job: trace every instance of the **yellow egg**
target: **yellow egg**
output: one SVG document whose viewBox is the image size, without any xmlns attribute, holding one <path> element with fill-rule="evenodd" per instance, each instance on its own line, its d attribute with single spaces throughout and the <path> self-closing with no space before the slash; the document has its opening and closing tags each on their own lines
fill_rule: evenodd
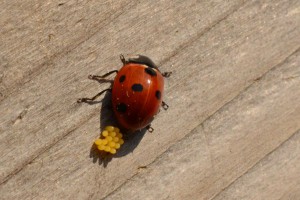
<svg viewBox="0 0 300 200">
<path fill-rule="evenodd" d="M 120 133 L 117 133 L 116 137 L 121 138 L 124 136 Z"/>
<path fill-rule="evenodd" d="M 104 130 L 102 133 L 103 136 L 106 137 L 110 134 L 109 133 L 107 130 Z"/>
<path fill-rule="evenodd" d="M 116 149 L 112 148 L 110 151 L 111 154 L 115 154 L 116 153 Z"/>
<path fill-rule="evenodd" d="M 102 139 L 97 139 L 97 141 L 96 139 L 94 143 L 97 145 L 103 144 L 102 143 Z"/>
<path fill-rule="evenodd" d="M 111 136 L 108 136 L 106 137 L 107 141 L 110 141 L 108 142 L 112 141 L 113 138 Z"/>
<path fill-rule="evenodd" d="M 120 129 L 116 127 L 115 126 L 114 131 L 117 133 L 119 133 Z"/>
<path fill-rule="evenodd" d="M 121 138 L 119 141 L 119 145 L 120 143 L 122 145 L 124 142 L 123 138 L 122 140 Z"/>
<path fill-rule="evenodd" d="M 110 132 L 114 131 L 114 127 L 112 126 L 106 126 L 105 129 L 106 130 Z"/>
<path fill-rule="evenodd" d="M 112 141 L 110 142 L 109 143 L 110 148 L 111 147 L 115 147 L 116 143 Z"/>
<path fill-rule="evenodd" d="M 100 145 L 99 144 L 98 149 L 102 151 L 103 149 L 104 151 L 105 146 L 104 145 Z"/>
<path fill-rule="evenodd" d="M 115 149 L 119 149 L 121 145 L 118 143 L 115 144 Z"/>
<path fill-rule="evenodd" d="M 102 142 L 103 145 L 105 145 L 109 142 L 108 141 L 107 139 L 103 139 Z"/>
<path fill-rule="evenodd" d="M 108 134 L 112 137 L 116 137 L 116 132 L 111 132 Z"/>
<path fill-rule="evenodd" d="M 104 149 L 106 152 L 110 152 L 111 148 L 112 147 L 106 146 L 105 145 Z"/>
<path fill-rule="evenodd" d="M 114 142 L 118 142 L 119 140 L 119 138 L 118 137 L 114 137 L 113 140 Z"/>
</svg>

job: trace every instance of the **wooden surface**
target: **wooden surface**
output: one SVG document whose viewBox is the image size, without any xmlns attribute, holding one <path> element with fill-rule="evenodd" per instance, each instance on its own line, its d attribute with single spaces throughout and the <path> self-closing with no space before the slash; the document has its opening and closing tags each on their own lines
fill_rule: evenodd
<svg viewBox="0 0 300 200">
<path fill-rule="evenodd" d="M 71 0 L 64 2 L 46 0 L 16 1 L 1 1 L 0 22 L 0 150 L 0 199 L 216 199 L 300 199 L 300 179 L 300 0 L 266 0 L 198 1 L 194 0 L 178 1 L 79 1 Z M 77 98 L 90 96 L 108 87 L 108 83 L 100 85 L 87 79 L 88 74 L 101 74 L 122 66 L 118 58 L 119 53 L 127 54 L 138 53 L 147 55 L 157 62 L 161 70 L 173 72 L 166 85 L 165 101 L 170 105 L 169 111 L 161 111 L 153 123 L 154 132 L 134 136 L 126 142 L 119 154 L 110 160 L 101 160 L 91 146 L 105 123 L 110 123 L 109 96 L 93 105 L 75 103 Z"/>
</svg>

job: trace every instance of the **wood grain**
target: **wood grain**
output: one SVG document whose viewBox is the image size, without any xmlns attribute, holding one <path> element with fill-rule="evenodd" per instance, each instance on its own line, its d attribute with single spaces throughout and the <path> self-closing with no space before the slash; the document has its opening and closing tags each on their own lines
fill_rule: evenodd
<svg viewBox="0 0 300 200">
<path fill-rule="evenodd" d="M 144 199 L 153 197 L 162 198 L 200 197 L 205 199 L 214 197 L 248 170 L 286 140 L 299 129 L 299 90 L 300 4 L 297 0 L 231 1 L 161 1 L 157 2 L 141 1 L 132 2 L 126 1 L 71 1 L 65 3 L 49 1 L 6 1 L 4 8 L 0 13 L 0 64 L 0 133 L 1 152 L 0 163 L 0 192 L 3 199 L 19 198 L 24 199 L 94 199 L 118 197 L 123 198 L 135 191 L 135 195 Z M 93 140 L 97 138 L 104 122 L 111 121 L 107 101 L 95 105 L 77 104 L 76 98 L 90 96 L 110 85 L 93 83 L 86 78 L 88 74 L 101 74 L 121 66 L 117 55 L 121 53 L 140 53 L 152 57 L 161 67 L 162 71 L 173 71 L 173 75 L 167 82 L 165 101 L 171 106 L 167 112 L 161 112 L 153 124 L 155 132 L 127 142 L 124 148 L 125 153 L 114 158 L 103 166 L 90 151 Z M 177 170 L 189 171 L 189 176 L 182 178 Z M 179 145 L 184 141 L 192 143 L 185 149 Z M 181 190 L 169 187 L 175 180 Z M 150 164 L 150 169 L 137 169 Z M 144 190 L 149 183 L 152 187 Z M 282 194 L 284 199 L 289 194 Z"/>
<path fill-rule="evenodd" d="M 216 200 L 221 199 L 285 199 L 294 200 L 299 199 L 300 195 L 300 151 L 299 147 L 300 139 L 300 131 L 298 131 L 288 140 L 281 145 L 276 151 L 272 152 L 258 163 L 248 172 L 228 187 L 215 198 Z"/>
</svg>

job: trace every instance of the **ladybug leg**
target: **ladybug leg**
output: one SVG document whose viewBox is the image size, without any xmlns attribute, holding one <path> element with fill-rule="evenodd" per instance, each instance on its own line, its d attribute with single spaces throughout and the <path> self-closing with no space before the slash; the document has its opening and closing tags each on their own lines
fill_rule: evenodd
<svg viewBox="0 0 300 200">
<path fill-rule="evenodd" d="M 93 101 L 98 97 L 103 94 L 103 93 L 109 91 L 110 92 L 113 90 L 110 88 L 108 89 L 106 89 L 100 92 L 93 97 L 91 98 L 81 98 L 77 100 L 77 103 L 88 102 L 92 102 Z"/>
<path fill-rule="evenodd" d="M 162 76 L 167 78 L 171 76 L 172 72 L 164 72 L 163 71 Z"/>
<path fill-rule="evenodd" d="M 128 60 L 127 62 L 123 54 L 120 54 L 120 59 L 123 64 L 124 65 L 128 63 Z"/>
<path fill-rule="evenodd" d="M 163 100 L 162 102 L 162 106 L 164 110 L 167 110 L 169 107 L 168 103 L 167 105 Z"/>
<path fill-rule="evenodd" d="M 146 126 L 146 128 L 151 134 L 154 130 L 155 129 L 151 127 L 151 124 L 150 124 Z"/>
<path fill-rule="evenodd" d="M 112 71 L 111 71 L 105 74 L 100 76 L 98 75 L 89 75 L 88 78 L 92 80 L 97 80 L 102 79 L 114 73 L 118 73 L 118 70 L 114 70 Z"/>
</svg>

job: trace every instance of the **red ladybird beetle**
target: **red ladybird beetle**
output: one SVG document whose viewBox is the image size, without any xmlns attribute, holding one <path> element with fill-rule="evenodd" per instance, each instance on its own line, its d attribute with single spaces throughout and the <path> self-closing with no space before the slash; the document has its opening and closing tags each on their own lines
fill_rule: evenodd
<svg viewBox="0 0 300 200">
<path fill-rule="evenodd" d="M 126 60 L 122 54 L 120 58 L 124 66 L 119 70 L 114 70 L 101 76 L 90 75 L 89 78 L 95 80 L 102 80 L 109 75 L 113 73 L 117 73 L 111 88 L 102 91 L 93 97 L 91 98 L 84 98 L 78 99 L 77 103 L 84 102 L 90 102 L 95 100 L 99 96 L 105 92 L 108 91 L 112 92 L 112 103 L 114 114 L 119 125 L 124 129 L 131 132 L 133 131 L 142 129 L 146 127 L 151 133 L 154 129 L 150 127 L 150 124 L 158 112 L 161 105 L 166 110 L 168 106 L 162 99 L 164 91 L 164 77 L 169 77 L 172 72 L 161 73 L 158 68 L 150 58 L 142 55 L 137 55 L 130 57 Z"/>
</svg>

